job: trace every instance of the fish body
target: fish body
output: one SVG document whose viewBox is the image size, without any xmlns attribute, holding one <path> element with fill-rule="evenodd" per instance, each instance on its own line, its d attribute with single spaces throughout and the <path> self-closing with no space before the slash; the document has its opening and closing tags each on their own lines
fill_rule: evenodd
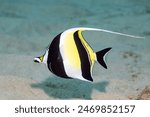
<svg viewBox="0 0 150 117">
<path fill-rule="evenodd" d="M 82 33 L 84 31 L 88 31 L 86 30 L 93 31 L 101 31 L 111 33 L 128 36 L 133 37 L 132 35 L 122 34 L 123 33 L 114 32 L 106 30 L 93 28 L 88 28 L 81 27 L 77 28 L 72 28 L 65 31 L 59 34 L 54 38 L 49 47 L 46 51 L 45 54 L 39 57 L 34 58 L 34 61 L 40 63 L 45 63 L 50 71 L 54 74 L 60 77 L 69 79 L 71 78 L 75 78 L 86 81 L 93 81 L 92 75 L 92 71 L 95 61 L 98 61 L 103 67 L 107 69 L 107 67 L 105 61 L 105 56 L 111 48 L 111 47 L 104 49 L 98 52 L 94 52 L 94 51 L 86 41 L 83 36 Z"/>
</svg>

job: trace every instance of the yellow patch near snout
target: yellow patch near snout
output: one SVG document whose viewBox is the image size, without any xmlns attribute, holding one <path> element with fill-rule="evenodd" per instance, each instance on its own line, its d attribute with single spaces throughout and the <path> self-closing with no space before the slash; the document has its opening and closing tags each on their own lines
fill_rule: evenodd
<svg viewBox="0 0 150 117">
<path fill-rule="evenodd" d="M 42 63 L 43 61 L 44 56 L 40 56 L 40 58 L 39 58 Z"/>
</svg>

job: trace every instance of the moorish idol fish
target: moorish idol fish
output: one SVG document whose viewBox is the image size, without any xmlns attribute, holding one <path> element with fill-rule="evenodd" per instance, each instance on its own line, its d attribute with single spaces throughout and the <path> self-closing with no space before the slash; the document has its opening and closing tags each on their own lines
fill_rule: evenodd
<svg viewBox="0 0 150 117">
<path fill-rule="evenodd" d="M 88 43 L 87 43 L 82 34 L 83 31 L 101 31 L 109 33 L 113 33 L 115 34 L 127 36 L 137 38 L 141 38 L 139 37 L 138 37 L 130 35 L 117 32 L 110 31 L 101 29 L 91 28 L 80 27 L 78 28 L 72 28 L 65 31 L 59 34 L 54 38 L 49 47 L 46 51 L 45 54 L 39 57 L 34 58 L 34 62 L 41 63 L 45 63 L 50 71 L 54 74 L 60 77 L 65 78 L 75 78 L 86 81 L 93 81 L 92 74 L 93 64 L 94 66 L 95 61 L 98 61 L 100 65 L 107 69 L 107 66 L 105 62 L 105 56 L 111 48 L 111 47 L 106 48 L 98 52 L 94 52 L 93 50 Z"/>
</svg>

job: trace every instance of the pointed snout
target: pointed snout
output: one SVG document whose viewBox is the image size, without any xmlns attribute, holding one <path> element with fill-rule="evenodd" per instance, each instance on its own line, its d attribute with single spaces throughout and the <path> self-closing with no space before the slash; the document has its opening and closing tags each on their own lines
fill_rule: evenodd
<svg viewBox="0 0 150 117">
<path fill-rule="evenodd" d="M 33 61 L 37 63 L 41 63 L 40 57 L 36 57 L 36 59 L 35 57 Z"/>
</svg>

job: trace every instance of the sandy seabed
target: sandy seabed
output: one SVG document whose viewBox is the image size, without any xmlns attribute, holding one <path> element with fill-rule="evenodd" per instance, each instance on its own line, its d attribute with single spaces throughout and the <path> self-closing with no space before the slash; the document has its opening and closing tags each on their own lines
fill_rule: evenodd
<svg viewBox="0 0 150 117">
<path fill-rule="evenodd" d="M 109 0 L 102 1 L 84 0 L 79 2 L 75 0 L 65 1 L 67 0 L 62 0 L 58 2 L 58 0 L 42 0 L 44 1 L 30 0 L 23 1 L 17 0 L 2 0 L 0 6 L 0 99 L 97 99 L 150 99 L 150 57 L 150 30 L 149 26 L 150 22 L 150 0 L 144 0 L 140 1 L 134 0 L 130 1 L 126 0 L 117 0 L 113 1 Z M 141 39 L 137 39 L 121 36 L 99 32 L 85 32 L 84 36 L 87 41 L 96 52 L 107 47 L 112 47 L 112 49 L 107 56 L 107 61 L 108 69 L 106 70 L 101 67 L 98 63 L 95 64 L 93 72 L 93 76 L 94 82 L 92 83 L 76 80 L 67 80 L 58 77 L 49 72 L 45 65 L 37 64 L 33 62 L 33 58 L 44 53 L 45 50 L 54 37 L 59 33 L 71 27 L 80 27 L 78 26 L 100 28 L 140 36 L 146 37 Z"/>
</svg>

